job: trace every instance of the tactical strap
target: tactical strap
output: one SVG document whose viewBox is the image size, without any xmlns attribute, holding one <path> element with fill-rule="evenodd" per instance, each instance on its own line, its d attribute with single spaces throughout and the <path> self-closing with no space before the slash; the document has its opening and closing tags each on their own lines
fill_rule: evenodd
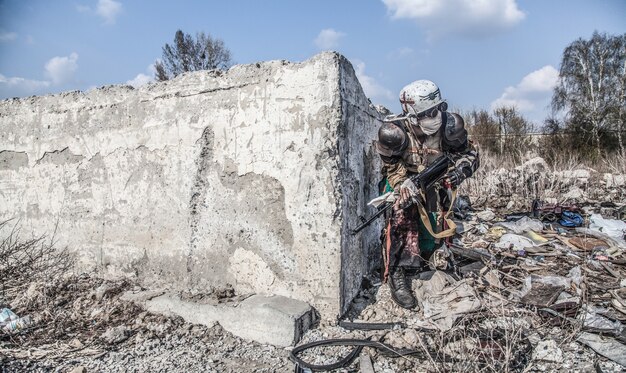
<svg viewBox="0 0 626 373">
<path fill-rule="evenodd" d="M 449 208 L 443 217 L 444 220 L 448 227 L 448 228 L 438 233 L 435 233 L 425 208 L 419 199 L 417 205 L 420 217 L 425 227 L 429 234 L 438 239 L 454 236 L 456 229 L 456 225 L 449 217 L 452 211 L 456 197 L 457 191 L 453 190 Z"/>
</svg>

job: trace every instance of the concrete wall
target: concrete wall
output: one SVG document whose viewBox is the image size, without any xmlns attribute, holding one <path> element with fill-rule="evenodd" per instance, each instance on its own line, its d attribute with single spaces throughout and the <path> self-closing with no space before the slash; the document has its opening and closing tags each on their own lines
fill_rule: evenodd
<svg viewBox="0 0 626 373">
<path fill-rule="evenodd" d="M 226 72 L 208 71 L 185 74 L 167 82 L 150 84 L 136 90 L 128 86 L 111 86 L 88 91 L 0 101 L 0 219 L 20 218 L 23 232 L 38 234 L 55 232 L 60 245 L 69 247 L 78 254 L 80 268 L 105 274 L 133 274 L 153 286 L 206 289 L 232 285 L 238 293 L 277 294 L 308 301 L 328 319 L 342 312 L 355 293 L 374 253 L 378 251 L 376 225 L 354 238 L 347 231 L 358 224 L 357 215 L 371 213 L 364 204 L 374 196 L 379 163 L 370 146 L 379 125 L 379 115 L 370 107 L 350 64 L 343 56 L 324 52 L 300 64 L 277 61 L 235 66 Z"/>
</svg>

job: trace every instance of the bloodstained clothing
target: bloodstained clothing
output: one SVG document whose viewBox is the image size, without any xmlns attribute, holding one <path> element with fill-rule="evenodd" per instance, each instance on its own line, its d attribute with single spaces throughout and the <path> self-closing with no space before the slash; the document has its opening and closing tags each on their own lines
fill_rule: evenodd
<svg viewBox="0 0 626 373">
<path fill-rule="evenodd" d="M 408 177 L 417 174 L 440 157 L 444 151 L 454 160 L 456 166 L 463 164 L 467 164 L 473 174 L 479 164 L 478 152 L 471 142 L 465 140 L 461 146 L 451 147 L 446 144 L 446 127 L 450 128 L 464 126 L 463 120 L 458 114 L 438 112 L 437 117 L 411 123 L 408 119 L 393 123 L 405 130 L 409 138 L 407 147 L 400 155 L 391 157 L 380 155 L 383 162 L 382 174 L 391 188 L 397 190 Z M 412 205 L 404 210 L 395 205 L 388 217 L 384 235 L 384 252 L 386 268 L 385 273 L 389 272 L 389 267 L 420 267 L 423 260 L 428 258 L 437 245 L 436 240 L 429 234 L 425 228 L 416 205 Z M 443 217 L 443 210 L 449 208 L 449 194 L 438 185 L 425 192 L 425 207 L 428 213 L 431 226 L 436 231 L 440 230 L 442 224 L 437 224 L 436 216 Z"/>
</svg>

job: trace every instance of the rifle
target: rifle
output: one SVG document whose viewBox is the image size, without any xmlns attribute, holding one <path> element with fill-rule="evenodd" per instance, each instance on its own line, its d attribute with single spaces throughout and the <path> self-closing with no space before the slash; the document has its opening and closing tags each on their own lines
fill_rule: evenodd
<svg viewBox="0 0 626 373">
<path fill-rule="evenodd" d="M 412 182 L 425 194 L 428 189 L 445 177 L 450 166 L 454 164 L 454 162 L 448 154 L 445 153 L 420 173 L 409 177 Z M 383 205 L 378 207 L 378 211 L 373 216 L 366 220 L 360 225 L 352 230 L 352 235 L 356 235 L 358 233 L 374 221 L 378 217 L 393 207 L 394 202 L 385 202 Z"/>
</svg>

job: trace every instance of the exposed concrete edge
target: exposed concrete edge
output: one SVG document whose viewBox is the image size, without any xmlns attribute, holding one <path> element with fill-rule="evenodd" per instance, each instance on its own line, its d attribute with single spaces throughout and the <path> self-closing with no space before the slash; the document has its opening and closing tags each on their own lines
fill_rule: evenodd
<svg viewBox="0 0 626 373">
<path fill-rule="evenodd" d="M 360 217 L 368 216 L 372 213 L 367 202 L 378 195 L 377 188 L 381 164 L 378 156 L 373 150 L 372 142 L 383 119 L 383 115 L 373 106 L 365 94 L 352 64 L 344 55 L 337 55 L 339 103 L 339 121 L 341 125 L 338 138 L 337 149 L 339 156 L 339 169 L 343 170 L 343 177 L 336 181 L 341 193 L 338 199 L 338 210 L 341 217 L 341 240 L 339 316 L 344 315 L 348 310 L 352 301 L 360 291 L 363 278 L 374 268 L 372 257 L 380 254 L 378 245 L 381 226 L 380 220 L 374 222 L 355 236 L 351 230 L 361 223 Z"/>
<path fill-rule="evenodd" d="M 234 305 L 218 304 L 200 304 L 182 300 L 177 295 L 154 291 L 146 291 L 138 293 L 126 292 L 121 299 L 137 303 L 149 312 L 171 316 L 181 316 L 185 321 L 195 324 L 199 324 L 211 327 L 218 323 L 226 330 L 239 337 L 261 343 L 283 347 L 294 346 L 301 339 L 305 332 L 315 324 L 319 317 L 314 309 L 308 303 L 282 296 L 268 296 L 254 295 Z"/>
</svg>

